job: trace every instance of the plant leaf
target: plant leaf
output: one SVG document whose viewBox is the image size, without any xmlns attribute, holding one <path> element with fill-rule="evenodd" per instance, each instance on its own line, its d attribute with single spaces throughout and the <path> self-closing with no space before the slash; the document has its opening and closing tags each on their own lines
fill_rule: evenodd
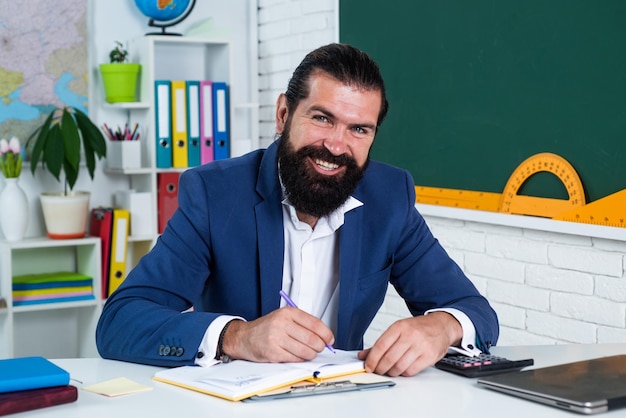
<svg viewBox="0 0 626 418">
<path fill-rule="evenodd" d="M 64 145 L 65 157 L 64 166 L 70 165 L 77 171 L 79 166 L 80 158 L 80 136 L 76 122 L 73 117 L 69 108 L 64 108 L 61 121 L 61 133 Z"/>
<path fill-rule="evenodd" d="M 75 108 L 75 117 L 82 134 L 83 148 L 85 152 L 85 158 L 87 167 L 91 178 L 93 179 L 96 163 L 95 156 L 98 156 L 99 159 L 106 156 L 106 141 L 101 131 L 96 125 L 92 123 L 88 116 L 83 112 Z"/>
<path fill-rule="evenodd" d="M 6 156 L 7 168 L 8 177 L 16 177 L 16 174 L 14 170 L 16 168 L 15 165 L 16 164 L 14 155 L 12 152 L 8 152 Z"/>
<path fill-rule="evenodd" d="M 106 141 L 101 131 L 89 118 L 85 113 L 75 108 L 75 117 L 82 132 L 88 133 L 83 140 L 87 139 L 90 143 L 93 150 L 100 158 L 106 156 Z"/>
<path fill-rule="evenodd" d="M 37 134 L 35 143 L 34 144 L 31 155 L 31 171 L 34 176 L 36 167 L 48 138 L 50 127 L 55 111 L 52 111 L 38 130 L 35 130 L 29 139 L 29 142 Z"/>
<path fill-rule="evenodd" d="M 53 176 L 60 182 L 60 174 L 63 163 L 64 155 L 64 146 L 61 129 L 59 124 L 54 124 L 50 129 L 46 136 L 47 136 L 43 149 L 44 157 L 43 163 Z"/>
<path fill-rule="evenodd" d="M 73 190 L 75 184 L 77 180 L 79 172 L 79 167 L 77 166 L 75 167 L 70 164 L 66 159 L 63 163 L 65 175 L 65 180 L 70 190 Z"/>
<path fill-rule="evenodd" d="M 95 168 L 96 163 L 93 149 L 91 145 L 90 141 L 83 139 L 83 145 L 86 164 L 88 171 L 93 180 Z M 82 137 L 84 138 L 85 133 Z"/>
<path fill-rule="evenodd" d="M 23 162 L 22 158 L 18 158 L 17 160 L 16 169 L 16 175 L 20 175 L 18 174 L 21 173 L 22 166 Z"/>
</svg>

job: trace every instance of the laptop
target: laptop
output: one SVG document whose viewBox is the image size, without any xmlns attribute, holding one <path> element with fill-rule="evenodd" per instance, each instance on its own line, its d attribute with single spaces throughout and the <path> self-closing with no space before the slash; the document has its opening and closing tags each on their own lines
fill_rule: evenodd
<svg viewBox="0 0 626 418">
<path fill-rule="evenodd" d="M 575 362 L 548 367 L 490 376 L 478 379 L 478 385 L 500 392 L 567 410 L 585 414 L 595 414 L 621 408 L 626 407 L 626 355 L 618 355 Z"/>
</svg>

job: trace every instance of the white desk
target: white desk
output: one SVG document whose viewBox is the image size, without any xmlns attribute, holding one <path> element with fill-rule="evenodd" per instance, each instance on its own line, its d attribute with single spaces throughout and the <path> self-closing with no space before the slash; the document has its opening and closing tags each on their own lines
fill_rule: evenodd
<svg viewBox="0 0 626 418">
<path fill-rule="evenodd" d="M 78 402 L 22 413 L 18 417 L 109 418 L 209 417 L 214 418 L 245 417 L 264 418 L 329 418 L 333 417 L 350 418 L 378 418 L 465 417 L 469 418 L 502 417 L 510 418 L 561 417 L 575 417 L 580 415 L 494 392 L 476 385 L 476 379 L 469 379 L 431 368 L 411 378 L 395 378 L 396 386 L 389 389 L 326 395 L 255 403 L 235 403 L 152 380 L 153 373 L 161 368 L 100 359 L 62 359 L 53 361 L 70 372 L 72 378 L 81 381 L 83 385 L 73 382 L 76 386 L 88 385 L 119 377 L 126 377 L 143 384 L 152 386 L 153 390 L 120 397 L 111 398 L 79 390 Z M 541 367 L 578 360 L 626 353 L 626 344 L 603 344 L 599 345 L 567 345 L 512 347 L 494 347 L 492 353 L 514 359 L 535 358 L 535 367 Z M 603 416 L 624 416 L 624 409 L 600 415 Z"/>
</svg>

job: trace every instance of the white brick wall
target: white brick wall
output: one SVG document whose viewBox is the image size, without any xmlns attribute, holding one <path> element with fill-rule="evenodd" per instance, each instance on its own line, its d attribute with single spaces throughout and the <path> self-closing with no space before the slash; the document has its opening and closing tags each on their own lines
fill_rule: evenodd
<svg viewBox="0 0 626 418">
<path fill-rule="evenodd" d="M 626 342 L 626 230 L 623 240 L 606 239 L 474 222 L 425 215 L 427 223 L 454 260 L 460 265 L 482 294 L 487 297 L 499 316 L 501 328 L 500 345 L 528 345 L 537 344 Z M 371 344 L 390 323 L 408 313 L 401 299 L 390 289 L 385 303 L 366 334 L 366 344 Z"/>
<path fill-rule="evenodd" d="M 626 342 L 626 277 L 625 273 L 626 231 L 623 240 L 605 239 L 579 235 L 565 234 L 431 216 L 424 216 L 433 232 L 480 290 L 490 301 L 500 318 L 501 334 L 499 345 L 528 344 Z"/>
<path fill-rule="evenodd" d="M 433 232 L 452 257 L 463 269 L 482 294 L 487 297 L 499 316 L 501 325 L 500 345 L 574 343 L 597 343 L 626 342 L 626 235 L 626 230 L 623 240 L 593 238 L 583 235 L 577 235 L 454 219 L 450 217 L 424 216 Z M 260 120 L 261 146 L 267 146 L 274 139 L 274 106 L 277 95 L 285 90 L 290 74 L 307 52 L 314 48 L 336 40 L 337 0 L 259 0 L 259 52 Z M 394 321 L 408 315 L 408 310 L 393 289 L 389 289 L 385 302 L 365 336 L 366 345 L 371 345 L 384 329 Z"/>
<path fill-rule="evenodd" d="M 259 12 L 258 18 L 259 26 L 259 75 L 260 127 L 260 147 L 266 147 L 274 140 L 275 128 L 274 118 L 275 104 L 278 94 L 285 91 L 291 74 L 296 66 L 308 52 L 320 46 L 336 41 L 336 0 L 318 0 L 314 1 L 306 0 L 258 0 Z"/>
</svg>

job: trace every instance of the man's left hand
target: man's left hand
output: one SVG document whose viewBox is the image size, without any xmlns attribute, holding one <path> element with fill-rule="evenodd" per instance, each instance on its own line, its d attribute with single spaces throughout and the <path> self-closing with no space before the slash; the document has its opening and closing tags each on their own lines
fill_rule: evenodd
<svg viewBox="0 0 626 418">
<path fill-rule="evenodd" d="M 359 351 L 359 358 L 365 361 L 365 368 L 367 372 L 372 372 L 380 375 L 397 376 L 412 376 L 434 364 L 446 354 L 449 346 L 458 344 L 462 337 L 462 328 L 459 322 L 451 315 L 445 312 L 439 311 L 427 315 L 399 320 L 392 324 L 380 337 L 371 348 Z"/>
</svg>

